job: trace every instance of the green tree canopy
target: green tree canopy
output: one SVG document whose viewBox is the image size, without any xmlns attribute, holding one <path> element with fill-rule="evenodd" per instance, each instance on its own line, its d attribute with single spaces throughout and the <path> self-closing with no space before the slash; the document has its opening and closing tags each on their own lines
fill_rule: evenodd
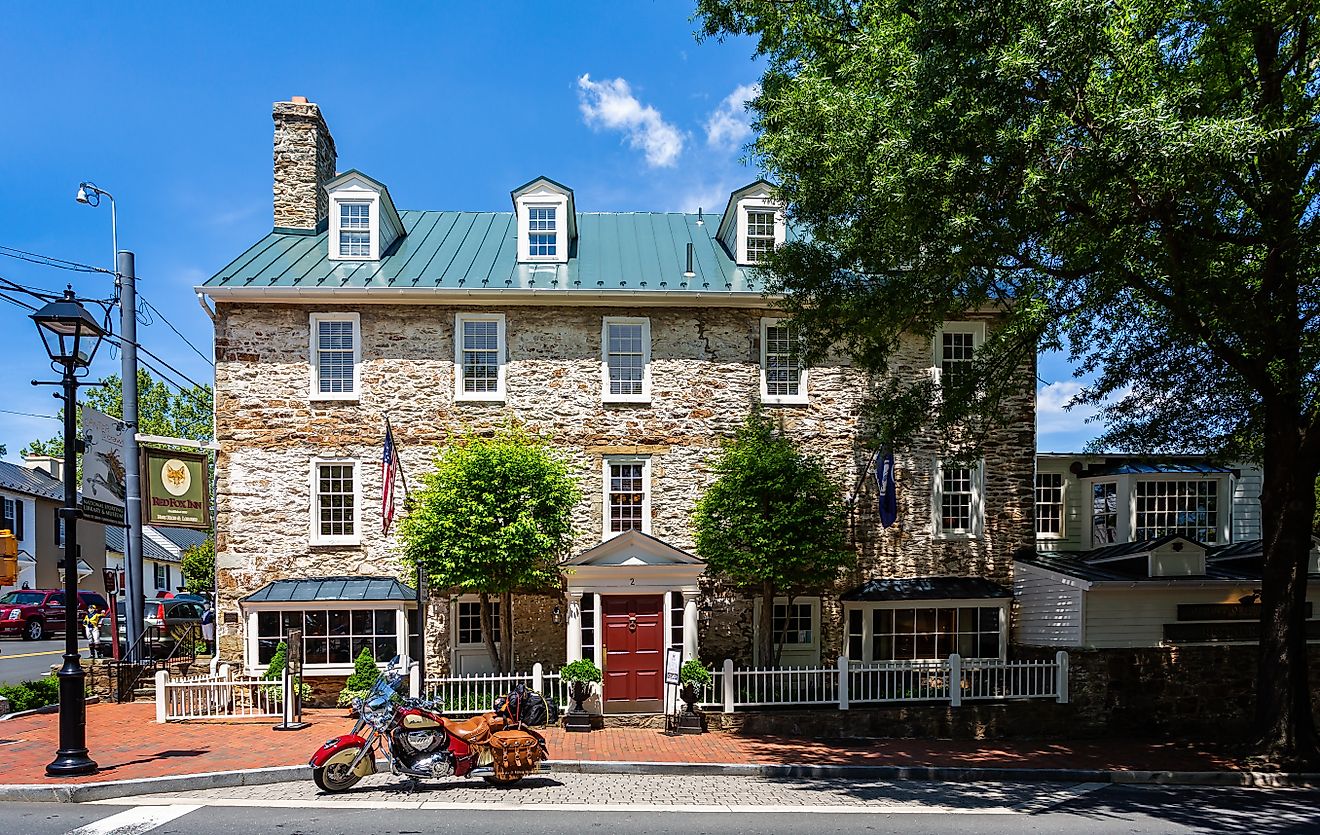
<svg viewBox="0 0 1320 835">
<path fill-rule="evenodd" d="M 156 379 L 146 369 L 138 368 L 138 395 L 139 433 L 181 438 L 205 442 L 213 439 L 213 392 L 209 385 L 176 392 L 164 382 Z M 101 379 L 103 386 L 84 389 L 80 396 L 82 402 L 110 416 L 122 419 L 123 409 L 122 378 L 118 375 L 110 375 Z M 58 457 L 63 456 L 63 438 L 61 433 L 47 440 L 33 440 L 20 451 L 22 455 L 48 455 Z"/>
<path fill-rule="evenodd" d="M 864 367 L 884 370 L 902 332 L 928 333 L 971 308 L 1003 309 L 1006 323 L 982 348 L 972 388 L 943 398 L 943 420 L 994 418 L 997 393 L 1038 345 L 1069 348 L 1079 373 L 1093 377 L 1079 399 L 1100 405 L 1106 428 L 1096 445 L 1140 452 L 1200 452 L 1223 456 L 1258 455 L 1264 464 L 1263 622 L 1257 705 L 1261 753 L 1276 761 L 1317 760 L 1303 632 L 1306 563 L 1320 455 L 1320 217 L 1316 213 L 1320 58 L 1316 0 L 1123 0 L 1119 2 L 916 0 L 698 0 L 703 35 L 750 34 L 769 63 L 753 108 L 760 134 L 753 152 L 780 186 L 791 220 L 809 233 L 771 258 L 771 289 L 780 291 L 812 346 L 843 343 Z M 890 391 L 894 403 L 935 402 L 929 386 Z"/>
<path fill-rule="evenodd" d="M 514 425 L 489 437 L 470 435 L 437 451 L 436 470 L 421 477 L 423 487 L 411 496 L 409 510 L 400 527 L 406 562 L 424 569 L 432 586 L 480 594 L 482 633 L 493 664 L 499 671 L 509 671 L 512 664 L 512 592 L 544 589 L 559 584 L 559 559 L 567 552 L 572 540 L 571 514 L 580 494 L 566 464 L 552 452 L 547 442 Z M 498 649 L 493 640 L 491 594 L 500 597 L 502 641 Z"/>
<path fill-rule="evenodd" d="M 694 519 L 697 549 L 713 573 L 726 578 L 736 586 L 756 592 L 761 600 L 757 636 L 760 664 L 777 665 L 784 638 L 772 630 L 773 603 L 776 596 L 792 598 L 808 590 L 822 591 L 836 580 L 842 570 L 855 561 L 855 553 L 845 545 L 844 512 L 839 488 L 831 481 L 821 464 L 800 452 L 774 425 L 769 416 L 753 411 L 714 464 L 715 479 L 697 503 Z"/>
<path fill-rule="evenodd" d="M 214 539 L 211 535 L 202 542 L 183 550 L 181 567 L 186 590 L 191 593 L 212 593 L 215 588 L 215 562 Z"/>
</svg>

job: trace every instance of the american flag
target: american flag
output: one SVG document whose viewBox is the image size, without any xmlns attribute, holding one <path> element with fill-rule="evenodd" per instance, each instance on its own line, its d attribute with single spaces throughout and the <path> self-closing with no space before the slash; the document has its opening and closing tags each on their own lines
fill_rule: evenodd
<svg viewBox="0 0 1320 835">
<path fill-rule="evenodd" d="M 381 468 L 382 480 L 382 514 L 383 532 L 387 534 L 393 519 L 395 511 L 395 484 L 396 476 L 402 477 L 401 469 L 392 435 L 391 427 L 387 418 Z"/>
</svg>

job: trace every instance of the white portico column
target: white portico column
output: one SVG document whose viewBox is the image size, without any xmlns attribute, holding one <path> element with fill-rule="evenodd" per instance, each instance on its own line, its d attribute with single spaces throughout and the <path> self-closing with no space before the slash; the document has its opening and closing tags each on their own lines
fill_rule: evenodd
<svg viewBox="0 0 1320 835">
<path fill-rule="evenodd" d="M 567 597 L 567 633 L 566 662 L 582 660 L 582 650 L 581 609 L 582 591 L 569 591 Z"/>
<path fill-rule="evenodd" d="M 683 660 L 696 658 L 698 651 L 697 607 L 698 591 L 683 591 L 684 602 L 683 617 Z"/>
</svg>

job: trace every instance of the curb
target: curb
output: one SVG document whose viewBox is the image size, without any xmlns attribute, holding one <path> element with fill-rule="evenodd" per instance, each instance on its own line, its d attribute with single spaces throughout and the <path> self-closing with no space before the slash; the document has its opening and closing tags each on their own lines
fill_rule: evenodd
<svg viewBox="0 0 1320 835">
<path fill-rule="evenodd" d="M 545 762 L 542 773 L 760 777 L 770 779 L 873 779 L 942 782 L 1027 782 L 1098 783 L 1118 785 L 1185 785 L 1268 788 L 1320 787 L 1320 773 L 1148 771 L 914 766 L 800 765 L 712 764 L 700 763 L 551 760 Z M 241 787 L 308 780 L 311 768 L 305 764 L 254 769 L 77 784 L 0 785 L 0 802 L 85 802 L 159 793 Z"/>
<path fill-rule="evenodd" d="M 59 709 L 58 703 L 22 711 L 4 714 L 0 714 L 0 722 L 36 715 L 58 713 Z M 85 705 L 99 704 L 101 700 L 99 696 L 85 697 Z"/>
</svg>

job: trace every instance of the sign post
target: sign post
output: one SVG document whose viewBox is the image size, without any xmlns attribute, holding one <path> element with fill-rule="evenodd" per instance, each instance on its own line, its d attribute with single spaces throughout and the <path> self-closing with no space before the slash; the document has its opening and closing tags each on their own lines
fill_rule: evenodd
<svg viewBox="0 0 1320 835">
<path fill-rule="evenodd" d="M 286 637 L 286 661 L 283 672 L 282 683 L 283 702 L 282 711 L 282 722 L 272 728 L 277 731 L 302 730 L 310 725 L 301 720 L 301 701 L 299 695 L 303 669 L 303 633 L 299 630 L 291 630 Z"/>
</svg>

